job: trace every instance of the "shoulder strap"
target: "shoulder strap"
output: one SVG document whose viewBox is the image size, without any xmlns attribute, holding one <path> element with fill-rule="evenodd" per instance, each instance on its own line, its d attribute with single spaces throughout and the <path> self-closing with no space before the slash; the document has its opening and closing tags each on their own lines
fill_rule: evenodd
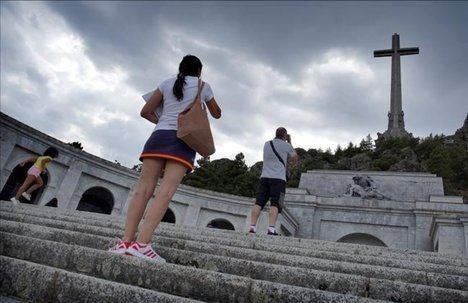
<svg viewBox="0 0 468 303">
<path fill-rule="evenodd" d="M 277 152 L 275 148 L 272 140 L 270 141 L 269 142 L 271 147 L 276 156 L 282 164 L 286 167 L 286 166 L 283 160 Z"/>
<path fill-rule="evenodd" d="M 200 95 L 205 83 L 206 82 L 201 81 L 201 79 L 198 79 L 198 89 L 197 94 L 194 101 L 196 101 L 198 97 L 198 100 L 199 98 L 201 103 L 201 97 Z"/>
<path fill-rule="evenodd" d="M 184 113 L 191 109 L 197 102 L 200 102 L 201 106 L 203 106 L 203 102 L 202 104 L 200 95 L 205 83 L 206 82 L 201 81 L 201 79 L 198 79 L 198 88 L 197 93 L 192 103 L 191 103 L 181 112 Z M 197 101 L 198 100 L 200 101 Z"/>
</svg>

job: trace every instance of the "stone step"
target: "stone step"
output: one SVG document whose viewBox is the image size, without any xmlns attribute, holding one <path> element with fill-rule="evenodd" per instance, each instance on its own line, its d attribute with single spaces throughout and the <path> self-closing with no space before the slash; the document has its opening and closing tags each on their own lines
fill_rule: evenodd
<svg viewBox="0 0 468 303">
<path fill-rule="evenodd" d="M 23 300 L 22 300 L 18 298 L 14 297 L 9 297 L 1 296 L 0 294 L 0 302 L 3 303 L 22 303 L 27 301 Z"/>
<path fill-rule="evenodd" d="M 31 262 L 12 258 L 4 256 L 0 256 L 0 290 L 2 294 L 9 296 L 14 296 L 20 299 L 35 302 L 106 302 L 113 303 L 120 302 L 124 303 L 129 302 L 139 302 L 143 303 L 152 302 L 164 302 L 168 303 L 185 302 L 201 302 L 198 301 L 166 294 L 142 288 L 101 279 Z"/>
<path fill-rule="evenodd" d="M 257 241 L 276 244 L 284 244 L 289 246 L 309 249 L 333 251 L 343 253 L 348 253 L 373 256 L 379 256 L 432 263 L 440 264 L 453 265 L 454 262 L 460 265 L 468 267 L 468 258 L 461 258 L 458 256 L 442 253 L 408 249 L 404 250 L 390 249 L 391 248 L 348 243 L 341 243 L 322 240 L 298 238 L 281 236 L 274 237 L 259 233 L 254 235 L 249 235 Z M 241 239 L 245 238 L 246 232 L 240 232 L 210 228 L 200 227 L 195 228 L 191 226 L 177 225 L 165 223 L 167 229 L 190 231 L 197 234 L 208 236 L 213 236 L 234 239 Z M 119 218 L 118 224 L 125 221 Z"/>
<path fill-rule="evenodd" d="M 420 256 L 417 252 L 419 251 L 411 251 L 411 254 L 400 255 L 395 253 L 383 254 L 380 252 L 376 254 L 368 254 L 362 251 L 362 246 L 367 250 L 374 248 L 371 246 L 359 245 L 358 248 L 351 249 L 347 247 L 342 248 L 337 252 L 358 255 L 374 255 L 384 257 L 384 258 L 410 260 L 439 264 L 453 265 L 458 266 L 468 266 L 468 258 L 457 258 L 453 256 L 445 257 L 445 255 L 439 256 L 435 253 L 434 255 L 426 255 L 422 251 Z M 290 239 L 297 240 L 294 238 L 272 237 L 253 237 L 245 238 L 245 235 L 238 233 L 224 232 L 222 236 L 222 240 L 230 239 L 237 240 L 234 238 L 243 239 L 244 242 L 247 241 L 247 247 L 252 247 L 254 244 L 249 242 L 262 242 L 275 244 L 282 243 L 286 244 L 289 246 L 297 247 L 293 241 L 292 243 L 284 242 Z M 122 228 L 123 223 L 110 221 L 106 222 L 95 220 L 94 222 L 92 219 L 90 223 L 85 222 L 85 224 L 92 224 L 100 226 L 111 226 L 119 228 Z M 181 231 L 182 227 L 169 224 L 161 224 L 160 231 L 171 230 Z M 336 251 L 336 249 L 327 247 L 314 246 L 305 246 L 306 249 L 317 251 L 325 250 L 326 251 Z M 66 216 L 59 219 L 69 221 L 84 222 L 80 220 L 89 220 L 91 219 L 75 218 L 70 218 L 70 216 Z M 61 216 L 61 215 L 46 213 L 45 216 L 50 217 Z M 36 212 L 32 215 L 41 216 L 43 215 Z M 201 234 L 192 230 L 190 234 Z M 349 244 L 336 243 L 332 244 L 345 245 Z M 317 241 L 318 242 L 332 243 L 333 242 Z M 212 232 L 212 230 L 204 229 Z"/>
<path fill-rule="evenodd" d="M 259 279 L 274 280 L 278 282 L 289 283 L 295 283 L 301 285 L 311 285 L 312 286 L 340 292 L 345 291 L 350 293 L 359 288 L 361 294 L 364 288 L 367 288 L 365 279 L 353 277 L 347 281 L 347 276 L 334 275 L 329 273 L 313 272 L 308 271 L 298 268 L 294 269 L 280 268 L 267 264 L 261 264 L 257 262 L 244 262 L 228 258 L 223 258 L 208 256 L 205 254 L 192 254 L 182 251 L 169 248 L 165 250 L 160 247 L 158 249 L 165 258 L 170 261 L 182 264 L 194 265 L 203 268 L 222 271 L 240 275 L 247 275 Z M 22 225 L 22 233 L 29 234 L 35 237 L 44 238 L 48 236 L 68 243 L 82 245 L 88 245 L 92 243 L 100 248 L 104 247 L 109 241 L 109 237 L 93 236 L 83 234 L 76 236 L 77 232 L 67 232 L 56 229 L 46 228 L 39 226 L 29 225 L 22 223 L 12 222 L 17 225 Z M 467 286 L 467 278 L 451 277 L 447 276 L 443 277 L 432 276 L 429 281 L 436 281 L 444 283 L 449 287 L 456 286 L 465 290 Z M 425 298 L 424 293 L 430 293 L 434 291 L 427 288 L 407 284 L 399 287 L 401 295 L 412 293 L 422 293 L 417 298 Z M 368 285 L 383 284 L 386 285 L 385 289 L 394 289 L 396 284 L 400 286 L 401 282 L 379 281 L 375 279 L 369 279 Z M 401 289 L 411 289 L 411 291 L 402 292 Z M 404 301 L 416 302 L 404 297 Z M 350 287 L 349 282 L 359 285 Z M 393 299 L 393 295 L 384 299 Z M 311 274 L 316 277 L 310 278 Z M 378 281 L 373 284 L 372 281 Z M 87 239 L 87 243 L 83 244 Z M 282 281 L 285 277 L 289 277 Z"/>
<path fill-rule="evenodd" d="M 174 265 L 168 269 L 166 264 L 158 264 L 151 273 L 138 277 L 138 273 L 142 274 L 143 268 L 135 265 L 132 261 L 154 265 L 146 261 L 130 257 L 114 255 L 106 252 L 82 247 L 12 235 L 4 234 L 0 235 L 5 239 L 3 253 L 9 256 L 14 253 L 18 258 L 24 258 L 31 261 L 72 271 L 76 271 L 122 283 L 128 283 L 145 287 L 159 291 L 170 291 L 174 294 L 192 297 L 200 297 L 206 300 L 223 302 L 228 294 L 219 294 L 220 288 L 234 296 L 233 302 L 243 301 L 256 302 L 256 293 L 252 294 L 247 298 L 241 297 L 237 294 L 230 292 L 238 288 L 240 283 L 237 279 L 233 284 L 230 275 L 217 276 L 213 278 L 213 274 L 203 270 Z M 383 297 L 389 300 L 405 302 L 439 302 L 449 297 L 452 302 L 462 302 L 468 298 L 468 293 L 464 292 L 433 287 L 427 287 L 402 283 L 391 283 L 370 278 L 364 289 L 361 285 L 359 291 L 370 297 Z M 355 281 L 350 281 L 340 286 L 337 280 L 333 288 L 347 293 L 348 298 L 355 290 L 353 286 L 350 291 L 349 286 Z M 182 286 L 184 293 L 179 292 L 181 276 L 188 277 L 184 279 L 188 286 Z M 203 294 L 198 293 L 202 287 L 208 287 L 209 290 L 203 290 Z M 304 280 L 305 276 L 298 273 L 299 278 Z M 247 287 L 242 283 L 241 292 Z M 281 275 L 284 273 L 276 272 L 272 275 Z M 269 300 L 275 296 L 270 293 Z M 176 281 L 174 286 L 169 281 Z M 295 279 L 295 274 L 290 278 Z M 218 281 L 219 285 L 212 281 Z M 295 291 L 293 288 L 287 291 Z M 150 277 L 154 282 L 149 281 Z"/>
<path fill-rule="evenodd" d="M 415 271 L 374 267 L 366 265 L 346 264 L 332 264 L 328 266 L 326 262 L 318 268 L 314 268 L 316 262 L 307 264 L 306 258 L 300 258 L 300 263 L 295 266 L 254 261 L 245 258 L 230 258 L 224 255 L 213 255 L 178 249 L 173 247 L 158 246 L 157 250 L 168 262 L 185 265 L 237 275 L 248 276 L 252 278 L 305 287 L 312 287 L 337 292 L 353 293 L 360 295 L 364 294 L 370 279 L 391 280 L 378 282 L 388 284 L 404 282 L 423 285 L 464 290 L 468 290 L 468 278 L 452 275 L 431 274 Z M 17 222 L 3 221 L 0 227 L 2 231 L 19 235 L 25 235 L 40 239 L 49 240 L 98 249 L 108 246 L 112 238 L 103 236 L 86 234 Z M 349 274 L 338 274 L 348 267 Z M 278 257 L 289 261 L 292 256 Z M 307 266 L 302 266 L 305 262 Z"/>
<path fill-rule="evenodd" d="M 305 239 L 286 237 L 276 237 L 256 235 L 245 239 L 245 233 L 204 228 L 197 228 L 190 226 L 175 225 L 162 223 L 158 230 L 164 231 L 168 230 L 180 232 L 189 230 L 191 235 L 200 235 L 210 237 L 222 238 L 224 240 L 229 239 L 235 241 L 240 240 L 247 243 L 247 247 L 252 247 L 254 242 L 270 243 L 282 246 L 304 248 L 309 250 L 333 252 L 356 255 L 366 255 L 386 258 L 387 259 L 400 259 L 410 261 L 415 261 L 447 265 L 468 267 L 468 258 L 462 258 L 450 255 L 414 250 L 408 250 L 404 251 L 372 246 L 343 243 L 338 243 L 319 240 Z M 80 223 L 113 228 L 122 228 L 124 223 L 124 218 L 86 212 L 53 209 L 46 207 L 39 207 L 32 205 L 22 205 L 19 207 L 12 207 L 11 203 L 0 203 L 0 210 L 10 211 L 18 213 L 34 215 Z"/>
<path fill-rule="evenodd" d="M 377 299 L 406 302 L 437 302 L 449 298 L 453 302 L 463 302 L 468 300 L 466 277 L 428 273 L 425 280 L 421 273 L 401 270 L 397 273 L 404 278 L 412 274 L 420 279 L 419 284 L 402 282 L 390 279 L 378 279 L 357 274 L 345 274 L 322 270 L 294 267 L 283 264 L 274 264 L 242 258 L 229 258 L 223 255 L 207 254 L 208 251 L 192 251 L 185 249 L 190 246 L 211 245 L 211 250 L 221 247 L 227 251 L 237 250 L 238 254 L 248 250 L 257 255 L 268 253 L 276 257 L 279 253 L 256 250 L 259 241 L 250 237 L 242 236 L 252 242 L 253 248 L 247 248 L 222 245 L 207 241 L 212 240 L 221 241 L 220 237 L 199 235 L 194 240 L 179 238 L 188 232 L 180 231 L 175 225 L 175 230 L 161 231 L 170 235 L 158 235 L 153 238 L 161 243 L 161 252 L 169 261 L 179 264 L 163 264 L 175 266 L 181 270 L 191 269 L 205 272 L 197 277 L 201 278 L 211 274 L 220 274 L 224 277 L 235 277 L 265 283 L 275 291 L 282 287 L 288 291 L 292 288 L 320 291 L 309 287 L 327 288 L 326 294 L 339 295 L 339 291 L 347 294 L 342 298 L 364 300 L 364 296 Z M 110 238 L 121 232 L 121 224 L 114 228 L 106 228 L 99 226 L 82 224 L 83 222 L 92 223 L 83 218 L 76 222 L 71 222 L 59 217 L 54 219 L 42 217 L 36 213 L 32 215 L 1 211 L 0 216 L 3 220 L 0 225 L 1 229 L 10 229 L 18 234 L 1 233 L 3 254 L 19 257 L 24 248 L 36 241 L 28 258 L 44 258 L 48 260 L 40 262 L 34 259 L 36 263 L 45 263 L 60 259 L 64 250 L 62 242 L 70 242 L 72 250 L 92 250 L 87 256 L 95 256 L 97 251 L 109 255 L 106 251 L 91 249 L 107 247 Z M 46 238 L 56 240 L 48 244 L 41 254 L 39 247 L 44 246 Z M 77 260 L 79 255 L 87 255 L 81 251 L 74 257 L 70 257 L 69 261 Z M 367 266 L 371 272 L 374 266 L 350 263 L 358 267 Z M 201 299 L 193 293 L 185 297 Z M 57 250 L 53 257 L 48 256 L 53 249 Z M 22 223 L 17 221 L 32 221 L 32 224 Z M 284 259 L 291 259 L 293 255 L 286 255 Z M 271 290 L 260 289 L 270 295 Z M 306 257 L 296 256 L 301 259 L 312 259 Z M 197 242 L 202 238 L 206 238 L 204 242 Z M 436 264 L 424 264 L 432 267 Z M 184 249 L 177 249 L 182 244 Z M 244 241 L 234 240 L 240 244 Z M 450 289 L 451 286 L 461 290 Z M 202 268 L 194 268 L 189 266 L 197 266 Z M 40 237 L 44 240 L 34 240 Z M 65 253 L 66 257 L 72 253 Z M 10 249 L 16 245 L 16 249 Z"/>
<path fill-rule="evenodd" d="M 123 255 L 117 255 L 105 251 L 79 246 L 44 240 L 37 240 L 32 238 L 2 233 L 2 237 L 5 239 L 3 253 L 31 262 L 72 272 L 84 274 L 108 281 L 146 288 L 155 291 L 212 302 L 345 302 L 375 302 L 375 300 L 325 291 L 257 280 L 245 277 L 226 274 L 181 265 L 166 263 L 155 264 L 148 261 Z M 443 290 L 452 296 L 457 296 L 454 290 Z"/>
<path fill-rule="evenodd" d="M 246 242 L 239 240 L 222 239 L 197 235 L 192 235 L 188 233 L 171 231 L 160 230 L 154 240 L 156 243 L 160 243 L 161 237 L 170 238 L 176 240 L 196 241 L 200 244 L 213 244 L 224 247 L 235 247 L 254 250 L 278 253 L 297 256 L 308 257 L 346 262 L 412 270 L 443 274 L 468 276 L 468 268 L 461 266 L 451 266 L 420 262 L 401 260 L 397 260 L 381 257 L 337 253 L 325 251 L 318 251 L 292 247 L 288 247 L 255 241 L 249 237 L 243 236 L 253 242 Z M 90 225 L 84 225 L 79 223 L 60 220 L 49 219 L 33 215 L 24 215 L 8 212 L 0 211 L 0 218 L 6 220 L 17 221 L 82 232 L 111 237 L 117 237 L 122 235 L 122 227 L 113 229 Z"/>
</svg>

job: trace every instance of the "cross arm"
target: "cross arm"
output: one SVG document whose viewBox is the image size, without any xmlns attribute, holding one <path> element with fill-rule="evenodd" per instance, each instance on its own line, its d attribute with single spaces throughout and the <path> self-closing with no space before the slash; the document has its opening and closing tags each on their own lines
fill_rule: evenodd
<svg viewBox="0 0 468 303">
<path fill-rule="evenodd" d="M 406 55 L 419 54 L 419 48 L 417 47 L 413 47 L 411 48 L 400 48 L 398 51 L 399 54 L 402 55 Z"/>
<path fill-rule="evenodd" d="M 383 57 L 392 56 L 393 52 L 394 52 L 393 49 L 387 49 L 385 50 L 378 50 L 374 51 L 374 57 Z"/>
</svg>

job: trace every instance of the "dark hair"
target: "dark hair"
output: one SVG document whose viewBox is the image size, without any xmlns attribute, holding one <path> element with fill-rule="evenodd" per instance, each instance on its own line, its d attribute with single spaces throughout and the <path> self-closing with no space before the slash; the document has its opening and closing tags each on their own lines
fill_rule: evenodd
<svg viewBox="0 0 468 303">
<path fill-rule="evenodd" d="M 183 88 L 184 84 L 186 84 L 185 80 L 185 76 L 192 76 L 199 77 L 202 69 L 202 64 L 200 60 L 196 56 L 190 55 L 186 55 L 182 60 L 179 65 L 179 72 L 177 76 L 177 79 L 174 84 L 173 88 L 173 92 L 179 102 L 183 97 Z"/>
<path fill-rule="evenodd" d="M 281 139 L 285 139 L 284 138 L 287 133 L 287 130 L 283 127 L 279 127 L 276 131 L 276 135 L 275 138 Z"/>
<path fill-rule="evenodd" d="M 44 151 L 43 156 L 49 156 L 53 158 L 56 158 L 57 157 L 59 153 L 57 149 L 53 147 L 48 147 L 50 148 L 47 148 L 45 152 Z"/>
</svg>

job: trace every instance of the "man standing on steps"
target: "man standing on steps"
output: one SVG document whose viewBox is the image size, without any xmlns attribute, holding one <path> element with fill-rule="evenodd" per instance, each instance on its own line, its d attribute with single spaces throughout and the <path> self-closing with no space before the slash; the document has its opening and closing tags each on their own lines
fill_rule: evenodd
<svg viewBox="0 0 468 303">
<path fill-rule="evenodd" d="M 258 186 L 257 194 L 255 203 L 252 208 L 251 213 L 251 223 L 249 233 L 256 233 L 256 226 L 258 218 L 267 201 L 270 200 L 269 222 L 268 235 L 278 235 L 275 228 L 278 215 L 281 211 L 286 187 L 287 175 L 287 171 L 288 160 L 292 161 L 295 166 L 299 158 L 292 146 L 290 136 L 284 127 L 279 127 L 276 131 L 276 135 L 274 139 L 265 143 L 263 150 L 263 165 L 261 177 Z"/>
</svg>

